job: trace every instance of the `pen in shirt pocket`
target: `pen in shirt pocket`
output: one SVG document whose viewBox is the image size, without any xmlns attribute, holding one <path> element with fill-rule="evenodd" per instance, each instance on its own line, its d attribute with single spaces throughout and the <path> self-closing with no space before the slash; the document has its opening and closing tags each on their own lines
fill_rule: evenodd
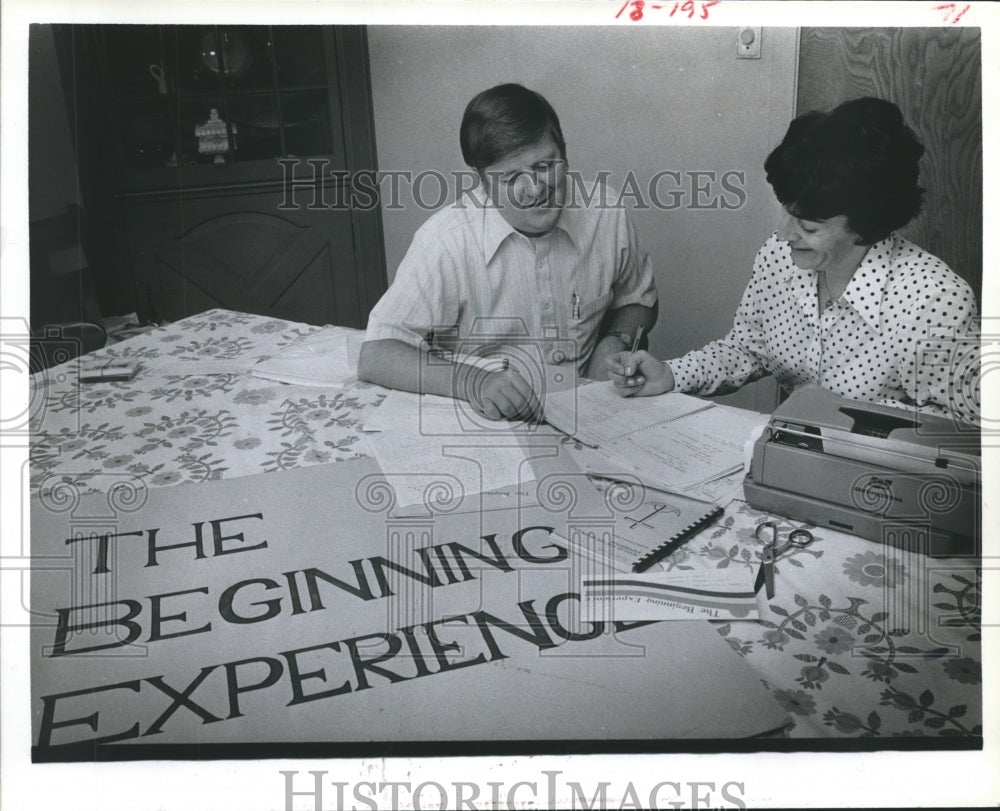
<svg viewBox="0 0 1000 811">
<path fill-rule="evenodd" d="M 578 294 L 574 292 L 572 296 L 572 318 L 579 321 L 581 312 L 580 307 L 580 298 Z"/>
</svg>

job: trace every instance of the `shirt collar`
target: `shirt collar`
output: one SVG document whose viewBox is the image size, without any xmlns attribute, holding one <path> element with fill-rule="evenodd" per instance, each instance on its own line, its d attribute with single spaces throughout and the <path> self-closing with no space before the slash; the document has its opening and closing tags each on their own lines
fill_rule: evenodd
<svg viewBox="0 0 1000 811">
<path fill-rule="evenodd" d="M 898 250 L 896 236 L 892 234 L 884 239 L 873 244 L 852 277 L 842 297 L 868 324 L 875 331 L 879 330 L 882 301 L 884 297 L 892 260 Z"/>
<path fill-rule="evenodd" d="M 482 207 L 483 215 L 483 240 L 484 260 L 488 266 L 502 243 L 510 237 L 521 237 L 527 239 L 509 224 L 497 208 L 489 203 L 480 187 L 469 193 L 475 197 L 473 205 Z M 553 231 L 563 231 L 577 245 L 581 244 L 580 219 L 570 207 L 564 207 L 559 219 Z"/>
<path fill-rule="evenodd" d="M 886 238 L 873 244 L 869 249 L 845 290 L 842 299 L 852 307 L 866 322 L 874 330 L 878 330 L 880 323 L 880 311 L 892 258 L 898 249 L 895 233 Z M 815 271 L 801 269 L 792 262 L 787 244 L 783 242 L 783 249 L 787 255 L 788 267 L 782 278 L 784 282 L 801 282 L 808 291 L 803 297 L 803 304 L 813 307 L 817 275 Z"/>
<path fill-rule="evenodd" d="M 784 256 L 786 267 L 784 272 L 781 277 L 781 282 L 790 283 L 800 282 L 807 288 L 814 291 L 816 275 L 814 271 L 800 269 L 794 262 L 791 257 L 790 249 L 787 242 L 779 242 L 780 249 Z M 778 241 L 776 233 L 772 235 L 771 239 Z"/>
</svg>

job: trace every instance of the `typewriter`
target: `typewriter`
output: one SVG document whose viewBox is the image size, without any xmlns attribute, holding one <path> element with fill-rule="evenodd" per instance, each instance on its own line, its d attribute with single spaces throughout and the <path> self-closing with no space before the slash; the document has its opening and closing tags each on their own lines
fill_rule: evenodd
<svg viewBox="0 0 1000 811">
<path fill-rule="evenodd" d="M 844 398 L 824 389 L 816 387 L 797 390 L 773 414 L 769 424 L 754 445 L 750 470 L 743 484 L 746 502 L 761 510 L 936 557 L 979 554 L 981 533 L 981 454 L 979 429 L 941 417 Z"/>
</svg>

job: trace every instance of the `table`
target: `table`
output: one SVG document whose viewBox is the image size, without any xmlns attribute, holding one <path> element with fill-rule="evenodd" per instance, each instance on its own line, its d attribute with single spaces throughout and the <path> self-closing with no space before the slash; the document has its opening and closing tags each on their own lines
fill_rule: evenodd
<svg viewBox="0 0 1000 811">
<path fill-rule="evenodd" d="M 248 367 L 315 332 L 320 328 L 261 316 L 215 309 L 150 331 L 93 353 L 87 360 L 139 361 L 145 371 L 129 383 L 78 384 L 72 362 L 36 375 L 32 381 L 31 489 L 36 495 L 69 484 L 79 493 L 104 493 L 117 481 L 139 477 L 152 489 L 344 461 L 368 455 L 359 428 L 387 394 L 384 388 L 354 380 L 342 390 L 271 383 L 249 375 Z M 982 733 L 982 661 L 980 645 L 980 568 L 978 559 L 932 559 L 821 528 L 813 530 L 816 542 L 777 561 L 773 623 L 720 622 L 715 629 L 757 674 L 776 701 L 794 718 L 790 738 L 869 739 L 890 748 L 905 740 L 939 738 L 939 746 L 978 746 Z M 704 565 L 757 570 L 763 543 L 754 536 L 757 524 L 773 518 L 735 500 L 721 520 L 665 560 L 664 568 Z M 777 517 L 782 534 L 799 525 Z"/>
</svg>

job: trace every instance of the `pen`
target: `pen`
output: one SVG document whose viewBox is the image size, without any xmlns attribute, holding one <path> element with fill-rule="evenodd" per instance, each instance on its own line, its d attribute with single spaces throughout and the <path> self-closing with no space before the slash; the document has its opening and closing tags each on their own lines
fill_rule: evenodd
<svg viewBox="0 0 1000 811">
<path fill-rule="evenodd" d="M 643 331 L 643 327 L 641 324 L 638 328 L 632 343 L 630 354 L 632 357 L 638 351 Z M 625 370 L 627 377 L 632 375 L 632 369 L 630 364 Z"/>
<path fill-rule="evenodd" d="M 580 298 L 577 293 L 573 293 L 572 300 L 572 319 L 580 319 Z"/>
</svg>

